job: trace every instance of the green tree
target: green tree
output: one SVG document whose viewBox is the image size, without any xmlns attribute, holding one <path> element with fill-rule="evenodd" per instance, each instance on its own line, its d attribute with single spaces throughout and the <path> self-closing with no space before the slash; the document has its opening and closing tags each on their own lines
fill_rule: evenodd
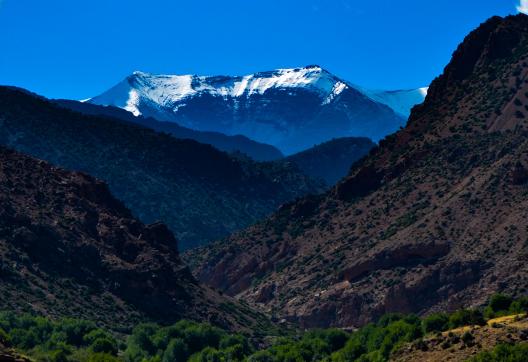
<svg viewBox="0 0 528 362">
<path fill-rule="evenodd" d="M 100 337 L 93 341 L 91 345 L 90 346 L 91 350 L 96 353 L 104 353 L 112 355 L 117 355 L 118 349 L 117 342 L 114 340 L 108 337 Z"/>
<path fill-rule="evenodd" d="M 444 331 L 448 329 L 449 317 L 446 313 L 434 313 L 422 319 L 422 324 L 424 333 L 439 332 Z"/>
<path fill-rule="evenodd" d="M 528 344 L 524 343 L 523 344 L 509 345 L 504 345 L 504 344 L 496 346 L 492 351 L 485 351 L 480 353 L 476 356 L 471 359 L 470 362 L 524 362 L 528 361 Z"/>
<path fill-rule="evenodd" d="M 179 338 L 175 338 L 170 341 L 166 349 L 163 354 L 162 362 L 176 362 L 185 361 L 188 359 L 189 353 L 188 348 L 183 339 Z"/>
<path fill-rule="evenodd" d="M 498 293 L 491 296 L 489 303 L 485 310 L 485 315 L 487 318 L 491 318 L 499 316 L 508 314 L 511 305 L 513 301 L 512 297 L 502 294 Z"/>
</svg>

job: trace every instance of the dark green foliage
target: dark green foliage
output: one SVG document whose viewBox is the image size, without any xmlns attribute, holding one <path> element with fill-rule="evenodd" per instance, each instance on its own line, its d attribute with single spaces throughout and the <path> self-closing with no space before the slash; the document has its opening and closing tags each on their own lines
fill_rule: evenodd
<svg viewBox="0 0 528 362">
<path fill-rule="evenodd" d="M 448 329 L 449 321 L 449 316 L 444 313 L 434 313 L 424 318 L 422 322 L 424 333 L 437 332 L 444 331 Z"/>
<path fill-rule="evenodd" d="M 509 296 L 500 293 L 498 294 L 494 294 L 490 299 L 486 312 L 490 313 L 490 317 L 498 316 L 499 314 L 508 313 L 512 302 L 513 302 L 513 298 Z"/>
<path fill-rule="evenodd" d="M 491 297 L 488 305 L 485 309 L 485 316 L 488 318 L 493 318 L 508 315 L 514 314 L 525 313 L 528 311 L 528 297 L 522 297 L 514 300 L 513 298 L 507 295 L 501 294 L 496 294 Z"/>
<path fill-rule="evenodd" d="M 449 328 L 455 328 L 468 325 L 484 325 L 485 323 L 484 317 L 481 311 L 472 309 L 465 309 L 454 312 L 449 318 Z"/>
<path fill-rule="evenodd" d="M 175 338 L 170 341 L 167 347 L 163 353 L 161 361 L 163 362 L 180 361 L 185 361 L 189 354 L 188 346 L 185 343 L 183 339 L 179 338 Z"/>
<path fill-rule="evenodd" d="M 55 321 L 42 317 L 29 315 L 17 315 L 3 311 L 0 315 L 0 328 L 3 332 L 3 340 L 8 342 L 18 349 L 22 350 L 35 357 L 37 361 L 63 362 L 76 361 L 110 362 L 115 361 L 118 351 L 118 344 L 115 338 L 107 332 L 99 328 L 92 322 L 68 318 Z"/>
<path fill-rule="evenodd" d="M 97 339 L 91 344 L 90 348 L 91 348 L 93 352 L 100 353 L 105 353 L 113 355 L 117 355 L 118 349 L 117 345 L 114 340 L 110 339 L 111 338 L 103 337 L 105 338 L 99 338 Z"/>
<path fill-rule="evenodd" d="M 528 311 L 528 297 L 522 297 L 512 302 L 510 306 L 510 311 L 513 313 L 527 313 Z"/>
<path fill-rule="evenodd" d="M 222 361 L 226 360 L 233 361 L 241 360 L 253 350 L 246 337 L 239 335 L 231 335 L 220 329 L 207 324 L 191 322 L 183 320 L 171 326 L 162 327 L 152 324 L 142 324 L 137 326 L 127 341 L 127 347 L 125 353 L 125 359 L 132 362 L 145 360 L 166 362 L 175 361 L 185 361 L 189 359 L 193 361 Z"/>
<path fill-rule="evenodd" d="M 208 324 L 182 320 L 171 326 L 161 326 L 150 323 L 138 324 L 125 341 L 118 342 L 112 334 L 97 327 L 94 323 L 72 319 L 53 321 L 45 318 L 26 315 L 17 316 L 10 313 L 0 313 L 0 338 L 4 341 L 10 341 L 18 349 L 33 357 L 36 361 L 57 362 L 218 362 L 302 362 L 322 361 L 345 362 L 351 361 L 376 362 L 388 361 L 392 353 L 407 343 L 412 342 L 418 345 L 426 333 L 436 333 L 463 326 L 485 324 L 483 313 L 475 309 L 462 309 L 451 314 L 435 313 L 421 319 L 415 315 L 387 314 L 381 317 L 378 322 L 369 324 L 352 333 L 348 333 L 340 329 L 312 330 L 299 335 L 276 338 L 269 347 L 258 351 L 245 335 L 233 334 Z M 528 298 L 524 297 L 515 300 L 507 296 L 498 294 L 492 297 L 486 309 L 492 313 L 512 314 L 524 312 L 528 307 Z M 475 356 L 474 362 L 491 361 L 525 361 L 526 345 L 516 346 L 500 346 L 496 350 Z M 450 333 L 451 337 L 443 342 L 441 346 L 446 349 L 461 341 L 467 346 L 475 345 L 475 338 L 471 332 L 465 332 L 461 336 Z"/>
<path fill-rule="evenodd" d="M 461 340 L 467 345 L 471 345 L 473 342 L 475 338 L 471 332 L 467 331 L 462 335 Z"/>
<path fill-rule="evenodd" d="M 528 361 L 528 344 L 524 343 L 523 344 L 509 345 L 500 345 L 496 347 L 491 351 L 485 351 L 480 353 L 469 361 L 472 362 L 524 362 Z"/>
<path fill-rule="evenodd" d="M 395 314 L 389 314 L 381 318 L 377 324 L 371 324 L 362 328 L 353 334 L 343 349 L 333 354 L 332 361 L 353 361 L 357 359 L 361 359 L 366 361 L 375 360 L 386 360 L 392 352 L 404 343 L 412 341 L 422 336 L 421 320 L 414 315 L 406 316 Z"/>
</svg>

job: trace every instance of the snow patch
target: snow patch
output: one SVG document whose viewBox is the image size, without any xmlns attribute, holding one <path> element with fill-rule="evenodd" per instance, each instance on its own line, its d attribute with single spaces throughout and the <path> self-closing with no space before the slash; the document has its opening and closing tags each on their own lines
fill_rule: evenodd
<svg viewBox="0 0 528 362">
<path fill-rule="evenodd" d="M 334 98 L 344 91 L 347 87 L 348 86 L 344 83 L 342 82 L 339 82 L 335 83 L 333 88 L 331 92 L 322 103 L 324 105 L 328 104 L 332 102 Z"/>
<path fill-rule="evenodd" d="M 129 97 L 125 106 L 124 109 L 132 113 L 137 117 L 137 116 L 141 115 L 141 113 L 138 108 L 138 107 L 140 100 L 140 96 L 138 92 L 134 89 L 131 89 L 129 93 Z"/>
<path fill-rule="evenodd" d="M 127 109 L 132 109 L 137 113 L 137 105 L 138 99 L 146 99 L 161 106 L 173 106 L 186 98 L 194 96 L 199 93 L 205 93 L 226 98 L 248 97 L 255 94 L 261 95 L 272 89 L 307 89 L 318 92 L 325 102 L 329 102 L 347 87 L 345 83 L 319 67 L 280 69 L 270 72 L 265 72 L 236 77 L 217 77 L 186 75 L 154 75 L 138 71 L 134 72 L 132 76 L 127 79 L 131 88 L 126 104 L 116 104 L 115 100 L 119 97 L 118 93 L 123 91 L 122 86 L 117 87 L 93 99 L 100 104 L 114 105 Z"/>
</svg>

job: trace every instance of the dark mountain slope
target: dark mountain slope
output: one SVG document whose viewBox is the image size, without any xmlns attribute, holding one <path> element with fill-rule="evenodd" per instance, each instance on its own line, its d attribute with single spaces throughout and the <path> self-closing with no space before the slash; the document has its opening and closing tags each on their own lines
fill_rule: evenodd
<svg viewBox="0 0 528 362">
<path fill-rule="evenodd" d="M 65 109 L 45 100 L 15 89 L 2 87 L 0 91 L 0 143 L 68 169 L 85 171 L 108 182 L 112 192 L 128 206 L 142 221 L 149 222 L 163 220 L 177 235 L 184 249 L 227 235 L 236 230 L 247 226 L 271 212 L 281 204 L 304 194 L 319 191 L 319 185 L 302 174 L 294 167 L 278 163 L 260 163 L 233 157 L 210 146 L 158 133 L 144 127 L 110 118 L 86 115 Z"/>
<path fill-rule="evenodd" d="M 100 106 L 93 104 L 69 100 L 55 100 L 54 102 L 63 107 L 86 114 L 98 116 L 108 116 L 132 123 L 136 123 L 159 132 L 169 133 L 177 138 L 186 139 L 191 139 L 205 144 L 209 144 L 222 151 L 230 153 L 239 152 L 244 154 L 257 161 L 271 161 L 280 159 L 284 156 L 278 149 L 272 146 L 254 141 L 244 136 L 239 135 L 231 136 L 216 132 L 197 131 L 183 127 L 173 122 L 161 122 L 151 118 L 147 118 L 140 116 L 135 116 L 131 113 L 120 108 L 109 106 Z"/>
<path fill-rule="evenodd" d="M 366 155 L 375 145 L 369 138 L 346 137 L 331 140 L 315 146 L 309 149 L 286 158 L 286 160 L 295 164 L 306 174 L 314 178 L 324 180 L 327 185 L 332 186 L 339 180 L 348 174 L 353 163 Z"/>
<path fill-rule="evenodd" d="M 163 224 L 144 225 L 133 217 L 120 201 L 113 198 L 105 184 L 81 173 L 71 173 L 53 167 L 46 163 L 0 147 L 0 296 L 0 310 L 37 311 L 46 315 L 88 318 L 116 329 L 128 327 L 139 320 L 148 319 L 165 323 L 183 318 L 208 321 L 231 328 L 257 328 L 257 318 L 265 324 L 265 319 L 232 301 L 200 286 L 180 259 L 175 238 Z"/>
<path fill-rule="evenodd" d="M 379 147 L 353 168 L 348 176 L 326 195 L 304 199 L 284 207 L 266 221 L 232 237 L 188 256 L 201 280 L 254 303 L 276 314 L 312 327 L 329 325 L 348 326 L 361 325 L 383 313 L 395 311 L 425 313 L 435 310 L 480 304 L 494 291 L 525 292 L 528 281 L 528 231 L 525 220 L 528 216 L 528 129 L 528 16 L 519 15 L 505 18 L 494 17 L 470 34 L 459 47 L 442 75 L 433 82 L 424 104 L 414 108 L 406 128 L 382 141 Z"/>
</svg>

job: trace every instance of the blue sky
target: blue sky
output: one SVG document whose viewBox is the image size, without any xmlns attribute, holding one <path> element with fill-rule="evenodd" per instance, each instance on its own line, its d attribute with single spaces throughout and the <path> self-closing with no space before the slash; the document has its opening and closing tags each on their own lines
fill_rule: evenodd
<svg viewBox="0 0 528 362">
<path fill-rule="evenodd" d="M 490 16 L 516 13 L 521 0 L 248 0 L 0 0 L 0 83 L 20 86 L 49 97 L 81 99 L 99 94 L 135 70 L 157 73 L 182 74 L 194 73 L 208 75 L 225 74 L 230 75 L 250 73 L 261 70 L 317 64 L 354 83 L 373 88 L 391 89 L 412 88 L 426 85 L 442 71 L 456 46 L 468 32 Z M 528 0 L 523 2 L 528 11 Z"/>
</svg>

